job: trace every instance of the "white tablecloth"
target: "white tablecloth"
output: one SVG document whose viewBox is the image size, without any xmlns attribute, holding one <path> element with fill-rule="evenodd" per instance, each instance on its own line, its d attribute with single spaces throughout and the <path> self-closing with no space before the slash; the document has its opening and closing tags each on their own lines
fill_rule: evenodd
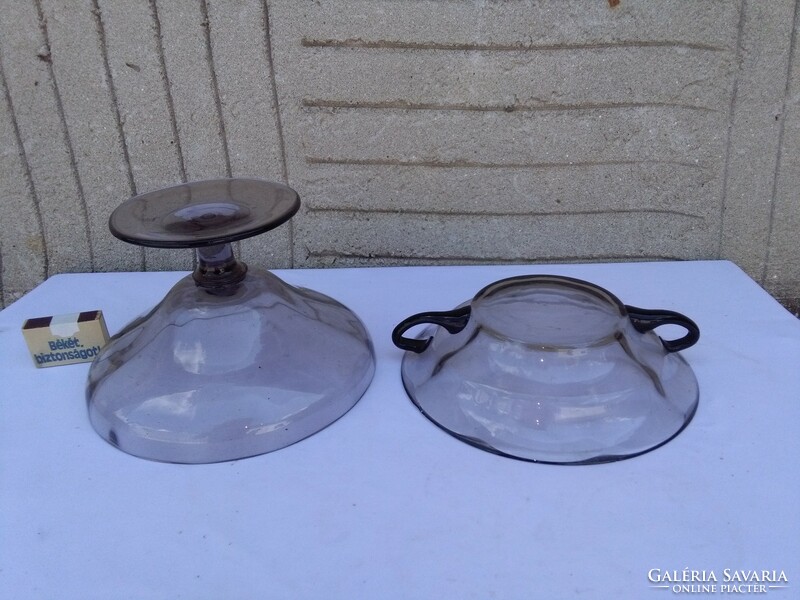
<svg viewBox="0 0 800 600">
<path fill-rule="evenodd" d="M 246 460 L 210 465 L 166 465 L 128 456 L 99 438 L 88 422 L 83 390 L 88 364 L 35 369 L 20 331 L 24 318 L 103 309 L 111 334 L 162 298 L 181 273 L 72 274 L 55 276 L 0 313 L 0 363 L 5 377 L 0 388 L 0 599 L 181 598 L 457 599 L 663 598 L 675 596 L 671 583 L 650 581 L 672 571 L 714 573 L 718 589 L 691 596 L 720 597 L 725 571 L 783 571 L 788 587 L 766 589 L 767 596 L 784 599 L 800 596 L 800 323 L 742 272 L 728 261 L 547 266 L 421 267 L 274 271 L 287 282 L 315 289 L 341 300 L 361 317 L 374 339 L 378 366 L 370 389 L 351 411 L 327 429 L 286 449 Z M 662 448 L 633 459 L 610 464 L 576 467 L 541 465 L 502 458 L 457 441 L 425 419 L 407 398 L 400 380 L 401 352 L 390 343 L 392 326 L 413 312 L 450 309 L 496 279 L 527 273 L 553 273 L 586 279 L 607 288 L 629 305 L 676 310 L 694 319 L 702 329 L 700 343 L 682 353 L 697 374 L 701 392 L 698 413 L 685 431 Z"/>
</svg>

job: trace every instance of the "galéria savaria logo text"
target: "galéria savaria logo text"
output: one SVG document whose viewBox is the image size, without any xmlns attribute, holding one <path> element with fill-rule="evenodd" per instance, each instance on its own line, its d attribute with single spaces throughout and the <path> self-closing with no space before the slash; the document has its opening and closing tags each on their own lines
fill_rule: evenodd
<svg viewBox="0 0 800 600">
<path fill-rule="evenodd" d="M 788 588 L 789 584 L 788 578 L 783 570 L 766 570 L 724 569 L 720 572 L 712 570 L 697 570 L 686 568 L 682 570 L 671 570 L 655 568 L 649 570 L 647 576 L 651 588 L 669 590 L 676 594 L 762 594 L 772 591 L 776 591 Z"/>
</svg>

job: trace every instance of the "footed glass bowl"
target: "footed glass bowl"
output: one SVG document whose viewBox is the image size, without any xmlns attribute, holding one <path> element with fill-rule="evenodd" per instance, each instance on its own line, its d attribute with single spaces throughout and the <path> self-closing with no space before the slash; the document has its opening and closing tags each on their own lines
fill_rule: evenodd
<svg viewBox="0 0 800 600">
<path fill-rule="evenodd" d="M 176 463 L 206 463 L 238 459 L 277 450 L 314 434 L 344 415 L 364 394 L 374 374 L 374 351 L 367 331 L 356 315 L 334 299 L 314 291 L 291 286 L 265 270 L 248 267 L 233 256 L 231 242 L 264 232 L 288 220 L 299 209 L 299 197 L 290 187 L 254 179 L 223 179 L 189 183 L 133 197 L 115 210 L 110 220 L 111 233 L 127 242 L 152 247 L 197 249 L 197 267 L 193 274 L 181 279 L 157 306 L 122 329 L 101 352 L 90 368 L 87 390 L 88 409 L 92 425 L 100 435 L 121 450 L 143 458 Z"/>
</svg>

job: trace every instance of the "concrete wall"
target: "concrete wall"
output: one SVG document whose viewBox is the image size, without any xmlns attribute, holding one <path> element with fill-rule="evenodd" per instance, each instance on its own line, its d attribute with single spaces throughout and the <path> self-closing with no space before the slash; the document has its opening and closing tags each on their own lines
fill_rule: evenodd
<svg viewBox="0 0 800 600">
<path fill-rule="evenodd" d="M 142 250 L 115 240 L 106 229 L 109 212 L 128 196 L 187 180 L 226 176 L 255 176 L 289 183 L 302 195 L 304 206 L 289 226 L 242 243 L 243 259 L 268 267 L 725 258 L 734 260 L 777 297 L 800 297 L 800 161 L 800 83 L 795 34 L 799 26 L 796 0 L 199 0 L 0 0 L 0 242 L 2 302 L 9 303 L 51 274 L 73 271 L 189 269 L 193 260 L 189 251 Z"/>
</svg>

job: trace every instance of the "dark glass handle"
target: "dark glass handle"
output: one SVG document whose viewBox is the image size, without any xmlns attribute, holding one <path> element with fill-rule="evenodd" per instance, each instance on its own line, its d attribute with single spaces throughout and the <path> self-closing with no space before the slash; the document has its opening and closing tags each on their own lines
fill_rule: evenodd
<svg viewBox="0 0 800 600">
<path fill-rule="evenodd" d="M 432 338 L 422 339 L 415 339 L 402 336 L 407 330 L 417 325 L 430 323 L 444 327 L 449 333 L 454 334 L 460 332 L 468 323 L 471 311 L 470 306 L 465 306 L 451 311 L 418 313 L 409 317 L 396 326 L 392 333 L 392 341 L 400 349 L 417 353 L 423 352 L 431 342 Z"/>
<path fill-rule="evenodd" d="M 673 340 L 666 340 L 659 338 L 667 352 L 676 352 L 691 347 L 699 340 L 699 327 L 689 318 L 679 313 L 666 310 L 656 310 L 644 309 L 631 306 L 626 306 L 629 317 L 635 329 L 642 333 L 650 331 L 662 325 L 671 324 L 681 326 L 687 330 L 686 336 Z"/>
</svg>

